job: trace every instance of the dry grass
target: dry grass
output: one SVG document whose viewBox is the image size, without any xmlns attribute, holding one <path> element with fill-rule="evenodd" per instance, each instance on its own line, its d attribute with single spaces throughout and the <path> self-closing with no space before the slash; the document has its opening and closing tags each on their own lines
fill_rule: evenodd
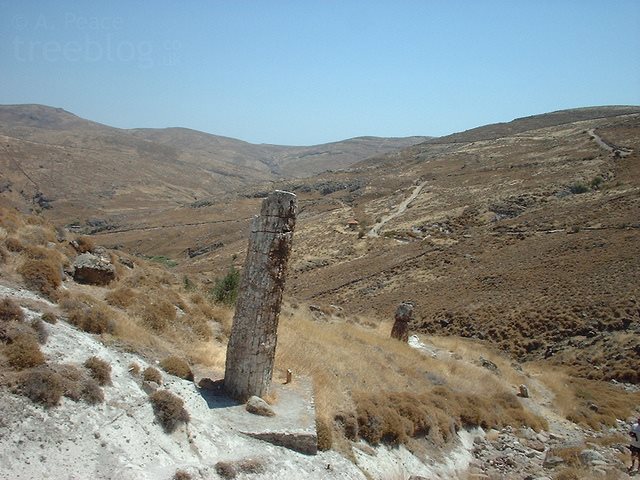
<svg viewBox="0 0 640 480">
<path fill-rule="evenodd" d="M 7 260 L 9 255 L 7 251 L 4 247 L 0 245 L 0 265 L 5 264 Z"/>
<path fill-rule="evenodd" d="M 565 370 L 544 365 L 538 364 L 529 365 L 530 370 L 537 373 L 540 379 L 554 394 L 554 404 L 560 413 L 571 421 L 597 430 L 605 426 L 616 426 L 616 419 L 624 419 L 631 415 L 640 403 L 640 393 L 628 392 L 609 383 L 572 377 Z"/>
<path fill-rule="evenodd" d="M 181 423 L 185 423 L 189 421 L 190 417 L 188 413 L 184 408 L 184 402 L 177 396 L 166 390 L 158 390 L 149 396 L 156 418 L 166 433 L 172 433 Z"/>
<path fill-rule="evenodd" d="M 37 219 L 35 224 L 27 225 L 20 229 L 20 239 L 24 245 L 35 245 L 46 246 L 48 243 L 55 242 L 56 238 L 55 233 L 52 228 L 43 221 L 43 219 Z M 27 221 L 33 222 L 36 217 L 27 217 Z"/>
<path fill-rule="evenodd" d="M 170 374 L 186 380 L 193 380 L 193 374 L 189 365 L 185 360 L 179 357 L 175 356 L 171 356 L 162 360 L 160 363 L 161 368 Z"/>
<path fill-rule="evenodd" d="M 454 431 L 462 426 L 477 426 L 527 425 L 537 430 L 545 428 L 546 422 L 524 409 L 509 383 L 483 368 L 450 358 L 440 360 L 424 355 L 407 345 L 389 338 L 390 325 L 382 324 L 375 330 L 346 323 L 316 323 L 302 310 L 294 313 L 285 311 L 281 323 L 276 367 L 281 372 L 292 368 L 294 375 L 301 374 L 312 376 L 314 382 L 318 418 L 334 419 L 333 426 L 339 444 L 341 438 L 364 438 L 371 443 L 407 443 L 413 438 L 427 435 L 435 442 L 441 443 L 451 438 Z"/>
<path fill-rule="evenodd" d="M 105 361 L 95 356 L 91 357 L 84 362 L 84 367 L 88 369 L 90 373 L 92 378 L 97 381 L 100 386 L 109 385 L 111 384 L 111 366 Z"/>
<path fill-rule="evenodd" d="M 105 296 L 105 301 L 110 305 L 125 309 L 133 304 L 136 299 L 136 295 L 134 291 L 130 288 L 126 287 L 119 287 L 115 289 L 108 292 Z"/>
<path fill-rule="evenodd" d="M 80 236 L 75 241 L 77 246 L 76 248 L 79 253 L 92 253 L 95 247 L 95 242 L 90 237 L 84 236 Z"/>
<path fill-rule="evenodd" d="M 174 305 L 168 301 L 163 299 L 158 299 L 145 302 L 141 302 L 137 313 L 141 320 L 143 326 L 154 332 L 161 333 L 167 330 L 170 325 L 176 320 L 176 311 Z"/>
<path fill-rule="evenodd" d="M 115 314 L 110 308 L 93 298 L 86 295 L 71 295 L 64 298 L 60 301 L 60 307 L 67 313 L 68 321 L 85 332 L 97 334 L 109 333 L 113 333 L 116 328 Z"/>
<path fill-rule="evenodd" d="M 62 281 L 62 265 L 51 258 L 41 259 L 31 259 L 27 258 L 18 269 L 18 273 L 20 273 L 26 285 L 30 288 L 38 291 L 48 296 L 52 295 L 60 285 Z"/>
<path fill-rule="evenodd" d="M 330 421 L 323 417 L 316 417 L 316 422 L 317 442 L 318 450 L 323 451 L 327 451 L 331 449 L 333 444 L 333 432 Z"/>
</svg>

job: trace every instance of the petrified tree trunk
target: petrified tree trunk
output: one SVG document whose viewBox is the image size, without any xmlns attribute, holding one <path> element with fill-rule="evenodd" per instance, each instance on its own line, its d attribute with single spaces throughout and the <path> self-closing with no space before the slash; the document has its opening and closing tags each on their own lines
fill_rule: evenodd
<svg viewBox="0 0 640 480">
<path fill-rule="evenodd" d="M 395 321 L 391 333 L 391 337 L 400 340 L 404 342 L 408 342 L 409 323 L 412 319 L 414 305 L 409 302 L 402 302 L 397 308 L 395 315 Z"/>
<path fill-rule="evenodd" d="M 271 381 L 277 340 L 277 329 L 285 278 L 286 267 L 291 247 L 296 218 L 297 208 L 296 196 L 290 192 L 276 191 L 263 201 L 260 215 L 253 220 L 246 259 L 242 275 L 230 339 L 227 350 L 224 384 L 225 389 L 230 396 L 243 401 L 252 396 L 262 397 L 268 393 Z"/>
</svg>

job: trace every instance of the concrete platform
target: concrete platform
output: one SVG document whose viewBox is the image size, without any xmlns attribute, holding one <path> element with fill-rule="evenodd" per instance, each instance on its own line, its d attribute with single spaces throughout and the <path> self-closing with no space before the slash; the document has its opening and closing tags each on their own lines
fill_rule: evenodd
<svg viewBox="0 0 640 480">
<path fill-rule="evenodd" d="M 264 417 L 247 412 L 244 405 L 228 397 L 223 391 L 221 375 L 213 374 L 209 371 L 195 371 L 193 381 L 210 409 L 215 410 L 216 421 L 225 423 L 229 428 L 245 435 L 302 453 L 312 455 L 317 454 L 317 437 L 315 421 L 315 409 L 312 382 L 308 377 L 295 377 L 291 383 L 285 385 L 274 382 L 271 387 L 270 402 L 275 413 L 274 417 Z"/>
</svg>

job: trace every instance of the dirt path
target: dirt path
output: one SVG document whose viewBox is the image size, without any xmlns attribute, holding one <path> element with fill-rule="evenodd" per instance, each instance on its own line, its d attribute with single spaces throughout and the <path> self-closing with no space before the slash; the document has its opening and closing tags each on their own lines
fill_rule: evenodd
<svg viewBox="0 0 640 480">
<path fill-rule="evenodd" d="M 401 215 L 405 212 L 409 205 L 420 193 L 424 187 L 427 183 L 427 181 L 424 181 L 414 188 L 414 190 L 412 194 L 400 204 L 395 212 L 389 215 L 384 217 L 377 223 L 370 230 L 367 235 L 369 237 L 378 237 L 381 229 L 386 223 Z"/>
<path fill-rule="evenodd" d="M 609 152 L 620 157 L 625 157 L 633 153 L 633 150 L 622 147 L 618 147 L 603 140 L 600 136 L 595 133 L 595 129 L 591 129 L 587 132 L 591 138 L 595 140 L 595 141 L 600 147 Z"/>
</svg>

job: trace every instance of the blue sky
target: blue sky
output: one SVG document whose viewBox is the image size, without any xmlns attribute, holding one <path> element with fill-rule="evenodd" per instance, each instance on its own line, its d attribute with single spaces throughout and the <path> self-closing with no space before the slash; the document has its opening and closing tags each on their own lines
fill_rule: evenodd
<svg viewBox="0 0 640 480">
<path fill-rule="evenodd" d="M 486 124 L 564 108 L 610 104 L 640 104 L 640 0 L 386 1 L 146 1 L 0 1 L 0 104 L 40 103 L 63 108 L 88 119 L 123 128 L 182 126 L 259 143 L 314 144 L 362 135 L 394 136 L 442 135 Z"/>
</svg>

